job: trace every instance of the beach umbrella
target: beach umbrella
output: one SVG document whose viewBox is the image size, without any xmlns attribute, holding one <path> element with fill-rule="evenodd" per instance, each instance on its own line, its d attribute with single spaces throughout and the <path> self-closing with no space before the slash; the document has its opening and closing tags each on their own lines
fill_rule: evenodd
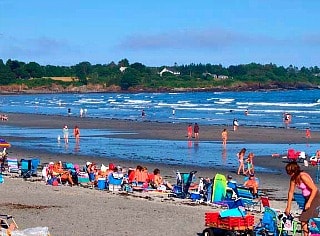
<svg viewBox="0 0 320 236">
<path fill-rule="evenodd" d="M 11 144 L 5 141 L 4 139 L 0 138 L 0 148 L 7 148 L 11 147 Z"/>
</svg>

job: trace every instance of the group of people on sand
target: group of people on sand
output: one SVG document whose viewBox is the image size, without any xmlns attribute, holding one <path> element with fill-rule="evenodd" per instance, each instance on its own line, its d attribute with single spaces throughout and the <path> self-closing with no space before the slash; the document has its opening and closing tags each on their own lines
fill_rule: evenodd
<svg viewBox="0 0 320 236">
<path fill-rule="evenodd" d="M 47 167 L 45 167 L 42 174 L 46 182 L 51 180 L 49 179 L 54 179 L 57 181 L 55 184 L 50 182 L 49 184 L 57 186 L 58 182 L 66 183 L 71 186 L 77 184 L 76 176 L 82 171 L 86 172 L 89 178 L 89 182 L 94 186 L 98 186 L 98 180 L 104 177 L 107 182 L 110 177 L 110 174 L 117 174 L 117 178 L 123 177 L 126 183 L 131 184 L 136 187 L 151 188 L 159 190 L 172 190 L 173 186 L 161 176 L 160 169 L 156 168 L 152 172 L 148 172 L 148 168 L 144 166 L 138 165 L 135 169 L 129 168 L 128 170 L 124 169 L 120 166 L 116 166 L 115 164 L 111 163 L 106 167 L 103 163 L 99 169 L 95 162 L 87 162 L 83 168 L 80 168 L 79 165 L 74 164 L 72 170 L 63 168 L 62 161 L 56 162 L 50 162 Z"/>
<path fill-rule="evenodd" d="M 198 124 L 199 123 L 195 123 L 193 127 L 192 124 L 189 124 L 187 128 L 187 136 L 188 140 L 190 140 L 194 137 L 195 139 L 199 140 L 199 132 L 200 128 Z"/>
</svg>

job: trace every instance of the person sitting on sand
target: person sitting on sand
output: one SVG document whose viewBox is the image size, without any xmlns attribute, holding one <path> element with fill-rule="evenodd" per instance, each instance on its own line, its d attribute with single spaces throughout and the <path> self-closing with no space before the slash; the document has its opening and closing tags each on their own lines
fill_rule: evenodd
<svg viewBox="0 0 320 236">
<path fill-rule="evenodd" d="M 104 165 L 102 164 L 99 171 L 98 169 L 95 176 L 95 182 L 97 183 L 99 178 L 106 178 L 108 175 L 108 168 Z"/>
<path fill-rule="evenodd" d="M 173 189 L 172 185 L 168 182 L 162 179 L 164 178 L 160 175 L 160 170 L 157 168 L 155 168 L 153 173 L 154 173 L 153 187 L 156 188 L 162 188 L 160 187 L 164 186 L 169 189 L 171 190 Z"/>
<path fill-rule="evenodd" d="M 95 182 L 95 178 L 97 171 L 96 165 L 95 163 L 87 162 L 87 172 L 89 176 L 89 181 L 93 183 Z"/>
<path fill-rule="evenodd" d="M 54 176 L 60 176 L 62 182 L 68 182 L 72 187 L 74 184 L 74 182 L 73 182 L 71 173 L 67 170 L 64 170 L 62 167 L 62 163 L 60 162 L 56 162 L 53 167 L 52 173 L 50 173 Z"/>
<path fill-rule="evenodd" d="M 255 176 L 253 175 L 255 174 L 250 174 L 249 178 L 244 184 L 244 186 L 250 189 L 254 197 L 258 197 L 258 185 L 259 185 L 257 180 Z"/>
</svg>

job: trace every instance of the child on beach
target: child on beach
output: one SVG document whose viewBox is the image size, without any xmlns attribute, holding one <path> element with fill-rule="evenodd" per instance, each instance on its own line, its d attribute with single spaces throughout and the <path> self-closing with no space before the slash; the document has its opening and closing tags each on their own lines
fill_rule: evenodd
<svg viewBox="0 0 320 236">
<path fill-rule="evenodd" d="M 240 175 L 240 171 L 242 171 L 242 174 L 245 174 L 244 161 L 244 157 L 246 152 L 246 148 L 242 148 L 238 154 L 237 152 L 237 154 L 239 165 L 238 169 L 237 174 Z"/>
<path fill-rule="evenodd" d="M 302 194 L 305 199 L 305 204 L 304 209 L 301 214 L 299 218 L 301 222 L 301 226 L 304 236 L 309 236 L 308 222 L 310 218 L 319 217 L 320 212 L 320 192 L 309 174 L 301 170 L 299 165 L 295 162 L 291 162 L 286 165 L 286 171 L 290 178 L 290 183 L 288 193 L 287 206 L 285 210 L 285 214 L 288 215 L 290 214 L 291 206 L 295 189 L 296 187 L 302 190 Z"/>
<path fill-rule="evenodd" d="M 250 174 L 248 175 L 254 174 L 254 172 L 253 159 L 254 155 L 251 151 L 248 155 L 246 162 L 247 164 L 247 171 L 246 169 L 245 174 Z"/>
</svg>

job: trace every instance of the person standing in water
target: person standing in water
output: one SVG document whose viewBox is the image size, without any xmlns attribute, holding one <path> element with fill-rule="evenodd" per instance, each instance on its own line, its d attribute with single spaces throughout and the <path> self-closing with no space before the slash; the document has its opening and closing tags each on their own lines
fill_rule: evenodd
<svg viewBox="0 0 320 236">
<path fill-rule="evenodd" d="M 242 148 L 238 154 L 237 152 L 237 154 L 239 165 L 237 173 L 239 176 L 241 171 L 242 171 L 242 174 L 245 174 L 244 159 L 245 154 L 246 152 L 246 148 Z"/>
<path fill-rule="evenodd" d="M 196 122 L 194 125 L 194 131 L 195 139 L 197 139 L 198 141 L 199 137 L 199 129 L 200 129 L 198 124 Z"/>
<path fill-rule="evenodd" d="M 68 144 L 69 131 L 67 126 L 66 124 L 63 128 L 63 135 L 65 143 L 66 144 Z"/>
<path fill-rule="evenodd" d="M 227 129 L 223 129 L 222 134 L 221 132 L 222 141 L 222 145 L 225 147 L 227 143 L 228 135 Z"/>
<path fill-rule="evenodd" d="M 80 139 L 80 130 L 78 126 L 75 126 L 73 132 L 76 142 L 77 143 L 79 143 Z"/>
</svg>

